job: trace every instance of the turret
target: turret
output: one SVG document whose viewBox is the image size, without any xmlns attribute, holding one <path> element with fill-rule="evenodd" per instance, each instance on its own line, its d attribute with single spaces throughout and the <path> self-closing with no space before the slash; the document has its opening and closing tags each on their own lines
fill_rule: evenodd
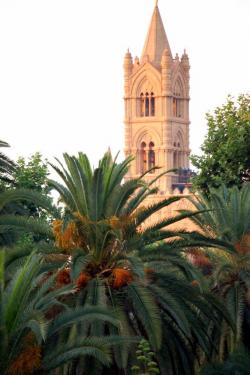
<svg viewBox="0 0 250 375">
<path fill-rule="evenodd" d="M 126 98 L 129 94 L 129 78 L 132 72 L 133 65 L 131 53 L 130 53 L 128 49 L 127 51 L 124 58 L 124 66 L 123 64 L 124 71 L 124 90 L 125 96 Z"/>
<path fill-rule="evenodd" d="M 167 49 L 166 48 L 163 52 L 161 61 L 162 75 L 162 95 L 167 95 L 171 90 L 171 80 L 172 62 L 172 58 L 169 50 Z"/>
<path fill-rule="evenodd" d="M 180 61 L 178 53 L 176 53 L 175 57 L 175 61 L 178 62 Z"/>
<path fill-rule="evenodd" d="M 189 58 L 186 52 L 186 50 L 184 50 L 184 52 L 181 58 L 181 63 L 183 70 L 184 71 L 187 83 L 188 90 L 189 92 L 189 80 L 190 76 L 189 73 L 190 69 Z"/>
<path fill-rule="evenodd" d="M 187 54 L 185 49 L 184 52 L 181 58 L 181 63 L 185 72 L 185 73 L 189 73 L 190 68 L 189 59 L 188 55 Z"/>
</svg>

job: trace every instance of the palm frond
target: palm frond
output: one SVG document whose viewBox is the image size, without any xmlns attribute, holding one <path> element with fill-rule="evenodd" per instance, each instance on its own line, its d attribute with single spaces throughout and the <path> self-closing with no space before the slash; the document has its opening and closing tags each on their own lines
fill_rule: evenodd
<svg viewBox="0 0 250 375">
<path fill-rule="evenodd" d="M 118 322 L 113 313 L 109 310 L 99 307 L 87 307 L 83 308 L 79 307 L 71 311 L 67 311 L 62 313 L 52 322 L 47 336 L 51 336 L 60 330 L 71 325 L 81 321 L 87 321 L 92 322 L 97 319 L 109 322 L 109 323 L 117 326 Z"/>
<path fill-rule="evenodd" d="M 157 349 L 160 348 L 161 342 L 161 325 L 160 312 L 158 306 L 154 300 L 153 296 L 148 289 L 143 286 L 136 283 L 132 283 L 127 286 L 128 292 L 128 297 L 130 298 L 136 315 L 140 320 L 147 334 L 149 340 L 153 348 Z"/>
</svg>

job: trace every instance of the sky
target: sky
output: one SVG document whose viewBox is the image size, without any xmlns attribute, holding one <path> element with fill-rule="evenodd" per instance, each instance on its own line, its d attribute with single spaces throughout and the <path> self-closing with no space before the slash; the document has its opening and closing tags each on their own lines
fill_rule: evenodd
<svg viewBox="0 0 250 375">
<path fill-rule="evenodd" d="M 123 58 L 128 47 L 133 56 L 140 56 L 156 0 L 0 0 L 0 139 L 8 142 L 12 147 L 5 152 L 14 159 L 21 155 L 27 157 L 36 151 L 40 152 L 52 162 L 54 157 L 62 158 L 62 152 L 75 154 L 79 151 L 86 152 L 94 165 L 109 146 L 114 154 L 120 150 L 123 158 Z M 250 0 L 159 0 L 159 7 L 173 55 L 182 53 L 185 47 L 189 56 L 191 65 L 190 142 L 192 153 L 198 154 L 206 133 L 206 124 L 205 113 L 224 103 L 228 94 L 235 96 L 250 91 Z"/>
</svg>

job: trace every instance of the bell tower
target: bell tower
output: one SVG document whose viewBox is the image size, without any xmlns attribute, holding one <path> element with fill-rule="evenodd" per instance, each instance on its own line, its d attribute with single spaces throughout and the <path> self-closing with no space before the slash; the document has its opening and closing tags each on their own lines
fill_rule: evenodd
<svg viewBox="0 0 250 375">
<path fill-rule="evenodd" d="M 147 170 L 156 166 L 162 167 L 156 170 L 152 170 L 145 178 L 149 182 L 159 174 L 166 170 L 182 168 L 189 169 L 189 163 L 189 71 L 190 67 L 188 55 L 184 52 L 180 60 L 178 54 L 173 58 L 159 10 L 157 2 L 156 2 L 141 57 L 132 59 L 131 53 L 127 51 L 124 60 L 124 92 L 125 114 L 124 120 L 125 128 L 125 157 L 132 154 L 135 158 L 131 165 L 127 178 L 135 178 Z M 179 177 L 174 171 L 161 177 L 157 182 L 160 194 L 172 193 L 173 185 Z"/>
</svg>

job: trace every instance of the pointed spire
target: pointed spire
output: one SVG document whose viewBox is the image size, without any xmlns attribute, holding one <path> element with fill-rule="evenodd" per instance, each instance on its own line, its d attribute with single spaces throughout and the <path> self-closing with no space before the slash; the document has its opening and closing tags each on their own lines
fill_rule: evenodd
<svg viewBox="0 0 250 375">
<path fill-rule="evenodd" d="M 161 62 L 162 53 L 166 49 L 170 50 L 171 59 L 172 57 L 171 50 L 169 44 L 161 17 L 158 7 L 158 1 L 156 0 L 156 2 L 148 32 L 144 46 L 141 58 L 142 62 L 144 59 L 144 57 L 148 55 L 149 61 L 159 66 Z"/>
</svg>

